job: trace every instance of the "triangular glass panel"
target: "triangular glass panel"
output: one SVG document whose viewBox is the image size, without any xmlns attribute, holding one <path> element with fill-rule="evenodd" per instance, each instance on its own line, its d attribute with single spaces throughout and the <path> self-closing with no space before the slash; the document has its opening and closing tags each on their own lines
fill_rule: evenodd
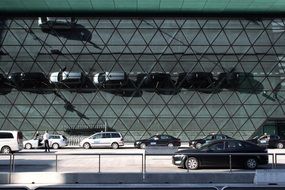
<svg viewBox="0 0 285 190">
<path fill-rule="evenodd" d="M 284 113 L 285 115 L 284 111 L 281 106 L 278 106 L 278 108 L 274 110 L 272 114 L 271 113 L 271 117 L 280 117 L 280 118 L 284 117 Z"/>
<path fill-rule="evenodd" d="M 176 131 L 178 135 L 182 130 L 183 128 L 177 120 L 177 119 L 171 121 L 171 119 L 166 119 L 165 117 L 162 121 L 162 119 L 159 119 L 163 126 L 167 126 L 166 130 L 169 131 Z M 164 124 L 163 120 L 168 120 L 166 124 Z"/>
<path fill-rule="evenodd" d="M 149 105 L 148 107 L 150 108 L 153 114 L 157 116 L 158 115 L 161 113 L 165 106 L 163 105 Z"/>
<path fill-rule="evenodd" d="M 114 129 L 117 131 L 126 131 L 127 129 L 124 123 L 119 119 L 118 118 L 114 124 Z"/>
<path fill-rule="evenodd" d="M 244 125 L 243 123 L 243 125 L 240 129 L 240 131 L 250 131 L 255 130 L 255 129 L 254 125 L 253 125 L 251 120 L 249 118 Z"/>
<path fill-rule="evenodd" d="M 198 112 L 195 116 L 200 117 L 212 117 L 212 116 L 209 111 L 207 107 L 205 106 L 203 106 Z M 191 111 L 193 114 L 192 110 L 191 108 Z"/>
<path fill-rule="evenodd" d="M 197 123 L 202 130 L 204 130 L 205 126 L 206 128 L 208 124 L 211 119 L 211 118 L 206 117 L 208 118 L 199 118 L 201 117 L 195 119 Z"/>
<path fill-rule="evenodd" d="M 154 122 L 151 122 L 153 123 L 149 126 L 148 130 L 155 131 L 165 131 L 166 130 L 158 120 L 154 120 Z"/>
<path fill-rule="evenodd" d="M 28 130 L 33 130 L 33 126 L 31 129 L 31 125 L 29 122 L 27 126 L 27 122 L 24 128 L 22 129 L 22 127 L 24 119 L 22 118 L 13 118 L 13 120 L 9 120 L 18 130 L 25 130 L 28 126 Z"/>
<path fill-rule="evenodd" d="M 225 131 L 236 131 L 238 128 L 235 123 L 234 123 L 232 119 L 230 119 L 226 120 L 228 119 L 224 120 L 227 122 L 222 126 L 224 127 L 220 128 L 222 132 Z"/>
<path fill-rule="evenodd" d="M 245 31 L 242 31 L 241 34 L 240 33 L 236 39 L 235 39 L 233 44 L 236 45 L 240 45 L 238 46 L 242 45 L 246 46 L 250 46 L 251 44 L 247 36 Z"/>
<path fill-rule="evenodd" d="M 210 45 L 205 35 L 202 31 L 203 30 L 199 30 L 198 32 L 200 32 L 197 35 L 193 36 L 191 37 L 193 37 L 191 41 L 190 40 L 191 44 L 192 45 L 206 46 Z M 196 30 L 191 30 L 191 33 L 196 34 L 197 31 L 195 31 Z M 187 36 L 189 34 L 188 32 Z"/>
<path fill-rule="evenodd" d="M 15 127 L 9 119 L 7 119 L 3 122 L 5 123 L 3 124 L 1 129 L 4 130 L 20 130 L 16 128 L 16 125 Z"/>
<path fill-rule="evenodd" d="M 235 125 L 237 130 L 238 130 L 247 122 L 248 118 L 246 117 L 244 118 L 232 118 L 233 121 Z"/>
<path fill-rule="evenodd" d="M 46 114 L 46 117 L 61 117 L 62 114 L 63 116 L 66 111 L 63 106 L 58 106 L 54 105 L 52 106 L 51 106 Z"/>
<path fill-rule="evenodd" d="M 219 128 L 213 119 L 211 119 L 204 128 L 203 130 L 215 132 L 218 132 L 220 129 Z"/>
<path fill-rule="evenodd" d="M 120 113 L 116 113 L 111 109 L 112 108 L 108 106 L 104 111 L 104 113 L 103 111 L 101 117 L 115 117 Z"/>
<path fill-rule="evenodd" d="M 154 117 L 155 115 L 152 110 L 148 107 L 144 107 L 146 108 L 141 112 L 140 117 Z M 160 109 L 162 109 L 161 107 Z"/>
<path fill-rule="evenodd" d="M 25 116 L 26 115 L 29 108 L 28 108 L 25 106 L 13 106 L 10 111 L 8 115 L 8 117 L 12 117 L 10 118 L 16 117 L 20 117 L 20 118 Z"/>
<path fill-rule="evenodd" d="M 224 106 L 221 106 L 216 113 L 214 113 L 210 111 L 212 115 L 214 115 L 216 117 L 230 117 L 230 116 L 227 110 Z M 208 109 L 211 110 L 213 109 Z"/>
</svg>

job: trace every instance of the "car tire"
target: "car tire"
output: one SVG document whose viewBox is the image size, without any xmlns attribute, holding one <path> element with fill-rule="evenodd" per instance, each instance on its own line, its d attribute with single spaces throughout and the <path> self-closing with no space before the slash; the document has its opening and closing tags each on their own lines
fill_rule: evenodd
<svg viewBox="0 0 285 190">
<path fill-rule="evenodd" d="M 28 144 L 25 144 L 25 149 L 32 149 L 32 145 L 30 143 L 26 143 Z"/>
<path fill-rule="evenodd" d="M 141 143 L 140 146 L 141 149 L 145 149 L 146 148 L 146 144 L 145 143 Z"/>
<path fill-rule="evenodd" d="M 173 143 L 169 143 L 168 146 L 169 147 L 173 147 L 174 146 Z"/>
<path fill-rule="evenodd" d="M 197 143 L 195 146 L 196 149 L 200 149 L 202 145 L 201 143 Z"/>
<path fill-rule="evenodd" d="M 199 165 L 199 162 L 197 158 L 193 157 L 189 157 L 188 159 L 187 157 L 185 164 L 185 168 L 192 170 L 194 170 L 198 169 Z"/>
<path fill-rule="evenodd" d="M 111 146 L 113 149 L 118 149 L 119 147 L 118 143 L 112 143 Z"/>
<path fill-rule="evenodd" d="M 58 143 L 54 143 L 53 145 L 52 143 L 52 148 L 54 149 L 58 149 L 59 148 L 59 144 Z"/>
<path fill-rule="evenodd" d="M 256 169 L 258 165 L 256 158 L 250 158 L 246 160 L 245 165 L 247 169 Z"/>
<path fill-rule="evenodd" d="M 90 147 L 92 146 L 88 143 L 84 143 L 83 146 L 83 148 L 88 149 L 92 148 Z"/>
<path fill-rule="evenodd" d="M 278 143 L 277 146 L 278 150 L 279 149 L 285 148 L 284 147 L 283 143 Z"/>
<path fill-rule="evenodd" d="M 10 154 L 12 152 L 10 147 L 8 146 L 4 146 L 3 148 L 2 146 L 1 152 L 4 154 Z"/>
</svg>

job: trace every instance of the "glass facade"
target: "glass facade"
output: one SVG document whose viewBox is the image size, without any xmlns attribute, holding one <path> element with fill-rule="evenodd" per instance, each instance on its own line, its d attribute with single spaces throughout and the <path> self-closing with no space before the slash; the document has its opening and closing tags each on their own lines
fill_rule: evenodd
<svg viewBox="0 0 285 190">
<path fill-rule="evenodd" d="M 42 90 L 20 88 L 6 83 L 2 81 L 0 100 L 0 129 L 21 130 L 26 138 L 30 138 L 37 131 L 41 132 L 47 130 L 54 132 L 63 133 L 67 136 L 86 135 L 98 130 L 114 130 L 122 133 L 126 141 L 132 141 L 158 133 L 166 133 L 180 138 L 184 141 L 206 135 L 211 132 L 221 132 L 238 139 L 246 139 L 270 117 L 284 118 L 284 85 L 285 51 L 284 20 L 279 18 L 251 20 L 218 18 L 214 19 L 194 18 L 140 19 L 124 18 L 79 18 L 72 29 L 53 28 L 44 30 L 38 26 L 38 18 L 19 18 L 15 19 L 0 20 L 0 71 L 5 77 L 16 72 L 41 72 L 49 79 L 50 74 L 64 68 L 68 71 L 83 72 L 89 85 L 75 87 L 54 85 L 52 89 Z M 125 72 L 128 76 L 130 84 L 119 89 L 103 90 L 94 85 L 93 78 L 97 72 Z M 151 87 L 143 88 L 143 83 L 138 82 L 138 75 L 153 73 L 169 74 L 171 78 L 151 79 Z M 198 78 L 204 75 L 208 77 Z"/>
</svg>

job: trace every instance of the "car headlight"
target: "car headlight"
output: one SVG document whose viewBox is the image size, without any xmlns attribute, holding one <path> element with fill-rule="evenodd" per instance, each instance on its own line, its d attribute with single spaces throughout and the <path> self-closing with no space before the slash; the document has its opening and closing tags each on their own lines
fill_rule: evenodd
<svg viewBox="0 0 285 190">
<path fill-rule="evenodd" d="M 178 158 L 183 157 L 186 155 L 181 154 L 177 154 L 172 157 Z"/>
<path fill-rule="evenodd" d="M 142 142 L 138 141 L 134 143 L 139 144 Z"/>
<path fill-rule="evenodd" d="M 192 141 L 192 145 L 196 144 L 194 143 L 196 142 Z"/>
</svg>

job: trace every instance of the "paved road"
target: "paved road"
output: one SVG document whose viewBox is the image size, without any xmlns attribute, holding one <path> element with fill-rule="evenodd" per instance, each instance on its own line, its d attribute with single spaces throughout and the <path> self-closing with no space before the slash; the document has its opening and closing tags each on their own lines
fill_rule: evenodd
<svg viewBox="0 0 285 190">
<path fill-rule="evenodd" d="M 115 150 L 109 149 L 90 149 L 90 150 L 70 148 L 65 148 L 67 149 L 51 150 L 51 153 L 44 153 L 44 150 L 25 150 L 15 155 L 15 172 L 49 172 L 56 171 L 56 154 L 57 156 L 57 171 L 62 172 L 100 172 L 124 172 L 142 172 L 142 155 L 144 154 L 144 150 L 129 148 Z M 156 156 L 146 156 L 146 172 L 167 172 L 184 173 L 188 170 L 178 168 L 171 163 L 171 156 L 154 155 Z M 0 155 L 0 171 L 9 171 L 9 156 Z M 189 172 L 228 172 L 228 169 L 202 169 Z M 279 168 L 284 168 L 285 162 L 285 155 L 278 158 Z M 268 153 L 285 153 L 285 149 L 280 150 L 276 149 L 271 149 Z M 270 164 L 267 166 L 262 166 L 258 169 L 271 168 Z M 235 169 L 234 171 L 256 172 L 246 170 Z M 99 158 L 98 154 L 105 154 L 100 156 L 101 165 L 99 170 Z M 136 155 L 118 155 L 120 154 L 138 154 Z M 75 154 L 90 154 L 88 155 L 73 155 Z M 107 154 L 118 154 L 116 155 L 105 155 Z M 271 164 L 273 159 L 269 158 Z M 161 153 L 168 153 L 165 150 Z M 170 153 L 174 151 L 167 151 Z M 69 155 L 62 155 L 64 154 L 71 154 Z M 98 155 L 89 155 L 91 154 L 96 154 Z"/>
</svg>

